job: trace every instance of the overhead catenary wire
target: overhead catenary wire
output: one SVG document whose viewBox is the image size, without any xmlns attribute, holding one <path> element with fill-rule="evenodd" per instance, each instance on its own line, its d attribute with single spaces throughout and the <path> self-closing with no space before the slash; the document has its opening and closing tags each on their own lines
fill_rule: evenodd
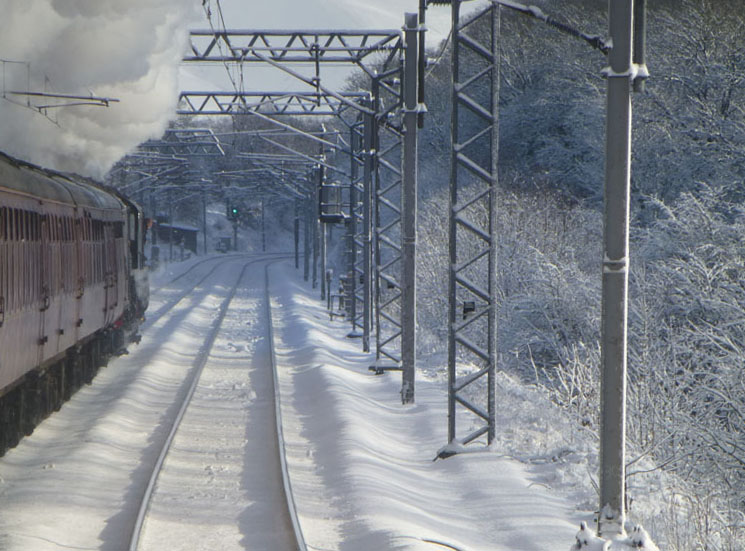
<svg viewBox="0 0 745 551">
<path fill-rule="evenodd" d="M 220 0 L 216 0 L 216 4 L 219 18 L 218 28 L 216 30 L 212 17 L 211 0 L 203 0 L 202 5 L 203 6 L 208 23 L 212 32 L 216 35 L 220 32 L 224 33 L 228 30 L 225 25 L 224 17 L 221 5 Z M 240 69 L 241 75 L 240 79 L 241 85 L 238 85 L 229 65 L 226 61 L 222 61 L 234 90 L 239 93 L 243 91 L 243 76 L 242 63 Z M 221 41 L 216 41 L 217 45 L 222 57 L 226 57 L 223 51 L 223 47 Z"/>
<path fill-rule="evenodd" d="M 509 0 L 491 0 L 492 3 L 517 11 L 531 17 L 542 21 L 548 25 L 566 34 L 585 41 L 594 48 L 599 50 L 606 55 L 611 47 L 609 43 L 598 35 L 589 34 L 579 30 L 546 14 L 539 8 L 535 6 L 523 4 Z M 432 66 L 426 74 L 428 78 L 447 50 L 452 39 L 452 28 L 446 37 L 443 41 L 438 54 L 432 62 L 427 64 Z M 450 5 L 450 2 L 437 2 L 430 0 L 428 5 Z"/>
<path fill-rule="evenodd" d="M 535 6 L 522 4 L 511 0 L 490 0 L 495 4 L 514 10 L 542 21 L 548 25 L 566 34 L 585 41 L 594 48 L 599 50 L 606 55 L 610 49 L 610 44 L 599 35 L 592 35 L 579 30 L 546 14 L 539 8 Z"/>
</svg>

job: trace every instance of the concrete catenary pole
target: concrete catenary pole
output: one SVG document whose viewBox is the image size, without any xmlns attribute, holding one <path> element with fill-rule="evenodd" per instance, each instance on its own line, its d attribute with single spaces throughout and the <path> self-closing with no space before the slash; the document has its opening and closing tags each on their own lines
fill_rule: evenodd
<svg viewBox="0 0 745 551">
<path fill-rule="evenodd" d="M 630 92 L 633 75 L 632 50 L 633 0 L 609 0 L 609 25 L 612 44 L 607 71 L 607 102 L 604 231 L 604 251 L 602 281 L 602 338 L 600 486 L 600 512 L 598 531 L 603 538 L 623 533 L 624 517 L 626 367 L 628 278 L 631 138 L 631 105 Z"/>
<path fill-rule="evenodd" d="M 416 271 L 417 171 L 418 143 L 417 139 L 418 125 L 418 93 L 417 89 L 419 32 L 418 14 L 408 12 L 405 16 L 405 49 L 403 95 L 404 105 L 403 171 L 402 186 L 402 280 L 401 317 L 402 400 L 404 404 L 414 402 L 416 361 Z"/>
</svg>

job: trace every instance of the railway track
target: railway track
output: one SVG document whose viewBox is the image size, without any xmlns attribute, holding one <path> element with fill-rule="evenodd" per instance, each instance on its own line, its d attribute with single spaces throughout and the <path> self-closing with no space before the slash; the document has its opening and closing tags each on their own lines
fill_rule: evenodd
<svg viewBox="0 0 745 551">
<path fill-rule="evenodd" d="M 172 285 L 185 277 L 190 275 L 205 264 L 209 264 L 214 262 L 219 263 L 224 261 L 233 259 L 274 258 L 288 258 L 292 256 L 292 253 L 287 253 L 277 252 L 275 253 L 232 253 L 209 257 L 198 261 L 193 264 L 186 270 L 177 275 L 164 284 L 157 288 L 151 288 L 151 295 L 156 296 L 166 290 Z"/>
<path fill-rule="evenodd" d="M 194 522 L 188 507 L 174 507 L 173 499 L 191 501 L 200 510 L 234 524 L 225 542 L 206 546 L 211 549 L 305 549 L 294 537 L 293 516 L 288 511 L 276 433 L 275 407 L 268 330 L 270 326 L 266 320 L 266 290 L 260 271 L 272 257 L 219 257 L 187 285 L 181 279 L 174 297 L 159 297 L 160 306 L 151 314 L 140 346 L 108 368 L 24 443 L 0 462 L 0 488 L 5 506 L 0 521 L 3 550 L 77 548 L 120 549 L 194 549 Z M 195 446 L 212 439 L 222 447 L 200 450 L 208 459 L 195 470 L 210 480 L 199 482 L 191 469 L 185 481 L 180 479 L 184 458 L 195 454 Z M 204 503 L 205 488 L 223 475 L 235 475 L 234 482 L 223 482 L 220 491 L 240 496 L 226 503 Z M 45 520 L 36 528 L 17 522 L 35 510 L 31 517 Z M 171 538 L 163 544 L 158 535 L 167 534 L 172 538 L 183 536 L 181 548 Z M 219 458 L 240 458 L 240 463 L 222 467 Z M 243 541 L 258 533 L 260 543 L 252 547 Z M 236 328 L 244 327 L 248 333 L 236 335 Z M 91 520 L 80 527 L 79 517 Z M 264 533 L 256 527 L 272 528 Z"/>
<path fill-rule="evenodd" d="M 164 315 L 192 293 L 196 288 L 200 286 L 217 272 L 220 267 L 224 266 L 231 261 L 244 259 L 251 261 L 256 261 L 257 259 L 276 258 L 288 258 L 291 256 L 286 253 L 271 253 L 259 255 L 241 254 L 227 255 L 205 259 L 197 262 L 162 286 L 152 291 L 151 296 L 154 298 L 168 290 L 171 290 L 171 286 L 183 278 L 196 272 L 198 268 L 203 268 L 205 264 L 210 264 L 214 263 L 207 272 L 199 277 L 197 281 L 184 290 L 177 292 L 175 297 L 170 298 L 152 312 L 148 311 L 146 315 L 146 320 L 142 326 L 143 332 L 153 325 Z"/>
<path fill-rule="evenodd" d="M 223 329 L 224 322 L 248 269 L 256 264 L 264 263 L 264 294 L 254 298 L 264 305 L 255 312 L 263 317 L 263 323 L 255 324 L 263 335 L 251 335 L 264 340 L 264 346 L 254 348 L 250 381 L 254 398 L 246 415 L 255 418 L 248 423 L 247 447 L 253 447 L 252 461 L 241 466 L 250 468 L 250 472 L 242 472 L 241 477 L 251 479 L 253 493 L 259 494 L 261 503 L 269 506 L 262 512 L 254 512 L 253 525 L 252 531 L 241 535 L 241 548 L 306 549 L 296 512 L 285 459 L 280 406 L 276 383 L 268 272 L 268 266 L 273 262 L 262 259 L 245 262 L 238 279 L 220 306 L 214 322 L 195 360 L 178 412 L 174 418 L 152 470 L 141 501 L 128 546 L 129 551 L 162 549 L 164 544 L 170 549 L 193 549 L 194 539 L 223 538 L 210 544 L 225 550 L 236 535 L 199 534 L 189 525 L 174 526 L 173 507 L 182 509 L 178 516 L 191 518 L 217 506 L 224 515 L 252 508 L 241 484 L 231 486 L 222 482 L 220 500 L 210 495 L 216 472 L 223 474 L 222 478 L 229 481 L 236 473 L 230 473 L 233 461 L 240 453 L 230 441 L 239 440 L 244 429 L 239 421 L 227 430 L 221 429 L 221 441 L 228 437 L 229 441 L 208 446 L 196 453 L 193 437 L 210 425 L 219 425 L 215 411 L 207 415 L 190 411 L 196 396 L 203 404 L 215 399 L 215 388 L 207 384 L 208 389 L 200 394 L 200 382 L 211 371 L 224 371 L 224 367 L 212 367 L 215 344 Z M 174 504 L 181 500 L 201 485 L 199 481 L 183 492 L 184 466 L 194 462 L 194 455 L 200 455 L 207 468 L 185 477 L 192 481 L 207 477 L 207 482 L 201 486 L 201 497 L 188 496 L 194 507 Z M 246 408 L 242 404 L 228 409 L 228 415 L 239 413 Z M 211 380 L 220 380 L 225 393 L 225 374 L 216 373 Z M 229 457 L 226 461 L 213 460 L 212 455 Z M 255 526 L 270 527 L 263 530 L 256 530 Z M 207 278 L 215 271 L 214 267 L 203 279 Z M 168 533 L 167 540 L 163 540 L 163 533 Z M 213 363 L 224 365 L 224 360 Z"/>
</svg>

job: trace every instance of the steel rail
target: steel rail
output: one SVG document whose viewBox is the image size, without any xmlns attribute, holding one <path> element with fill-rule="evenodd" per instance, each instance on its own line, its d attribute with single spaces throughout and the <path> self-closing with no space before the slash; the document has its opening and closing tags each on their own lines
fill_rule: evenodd
<svg viewBox="0 0 745 551">
<path fill-rule="evenodd" d="M 282 421 L 281 401 L 275 347 L 269 278 L 269 266 L 275 262 L 269 262 L 265 266 L 266 312 L 268 325 L 267 329 L 273 378 L 273 386 L 275 402 L 275 417 L 280 459 L 284 490 L 287 502 L 288 510 L 292 523 L 298 551 L 308 551 L 299 519 L 292 489 L 291 479 L 287 462 L 287 454 Z"/>
</svg>

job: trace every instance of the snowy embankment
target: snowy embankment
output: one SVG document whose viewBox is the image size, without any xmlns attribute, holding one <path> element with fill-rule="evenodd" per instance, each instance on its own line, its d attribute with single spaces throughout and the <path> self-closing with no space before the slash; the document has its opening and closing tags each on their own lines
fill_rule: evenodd
<svg viewBox="0 0 745 551">
<path fill-rule="evenodd" d="M 446 387 L 443 378 L 419 376 L 414 407 L 400 405 L 400 374 L 374 376 L 367 370 L 375 356 L 362 353 L 359 341 L 344 338 L 350 326 L 342 321 L 330 322 L 315 294 L 290 270 L 276 265 L 271 272 L 276 345 L 290 473 L 306 540 L 311 549 L 423 549 L 450 548 L 469 550 L 529 551 L 566 550 L 571 546 L 581 521 L 591 521 L 592 513 L 577 511 L 575 494 L 568 493 L 571 469 L 587 469 L 580 458 L 570 458 L 572 442 L 565 442 L 563 456 L 550 450 L 562 437 L 550 434 L 552 407 L 542 393 L 522 387 L 507 377 L 499 377 L 504 438 L 490 452 L 460 454 L 445 460 L 432 461 L 446 440 Z M 519 448 L 534 455 L 515 459 Z M 537 454 L 536 439 L 546 451 Z"/>
<path fill-rule="evenodd" d="M 587 481 L 598 471 L 592 436 L 570 421 L 542 391 L 501 373 L 498 377 L 497 438 L 491 450 L 432 461 L 446 440 L 446 383 L 442 358 L 420 358 L 415 406 L 400 405 L 400 373 L 375 376 L 367 370 L 375 356 L 362 353 L 359 341 L 347 339 L 348 323 L 329 320 L 316 290 L 311 290 L 288 260 L 272 265 L 270 275 L 284 431 L 293 491 L 309 550 L 355 551 L 459 549 L 465 551 L 567 551 L 579 536 L 585 551 L 628 550 L 630 541 L 602 542 L 593 537 L 592 520 L 596 499 Z M 224 257 L 168 265 L 153 275 L 153 297 L 141 344 L 114 361 L 0 462 L 0 549 L 46 551 L 64 548 L 122 550 L 133 519 L 171 409 L 218 308 L 245 260 Z M 160 477 L 145 542 L 157 548 L 195 549 L 202 544 L 222 549 L 245 549 L 249 541 L 272 541 L 282 503 L 273 501 L 279 482 L 266 474 L 275 442 L 267 429 L 271 416 L 263 406 L 271 404 L 265 378 L 269 371 L 262 304 L 263 270 L 261 260 L 248 275 L 229 311 L 197 389 L 191 413 L 187 413 L 165 466 L 176 468 Z M 217 264 L 221 266 L 196 291 L 186 292 Z M 181 305 L 165 315 L 166 306 L 183 294 Z M 591 530 L 576 532 L 583 521 Z M 268 543 L 266 549 L 288 548 Z"/>
</svg>

